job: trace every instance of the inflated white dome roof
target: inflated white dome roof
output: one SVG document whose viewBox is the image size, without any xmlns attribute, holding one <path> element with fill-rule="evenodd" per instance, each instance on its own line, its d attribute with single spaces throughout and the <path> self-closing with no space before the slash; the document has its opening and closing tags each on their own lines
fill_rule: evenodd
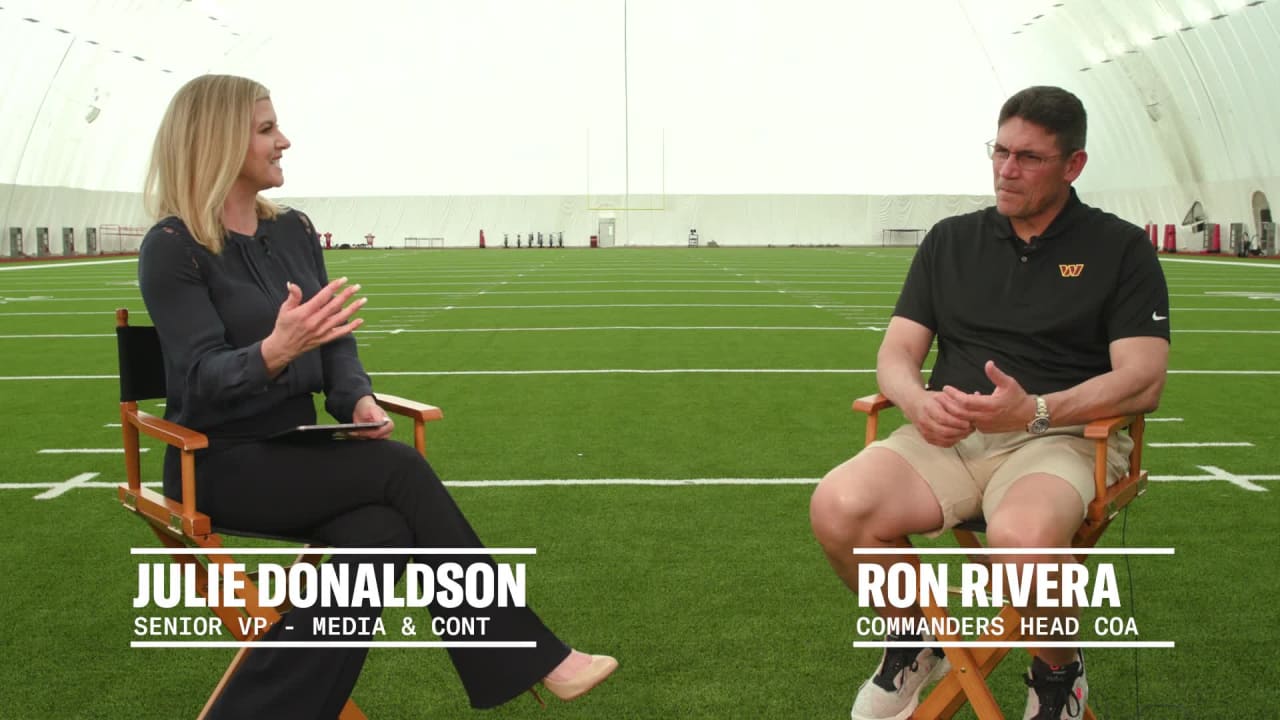
<svg viewBox="0 0 1280 720">
<path fill-rule="evenodd" d="M 1108 196 L 1127 215 L 1179 215 L 1197 198 L 1213 217 L 1246 216 L 1253 192 L 1276 189 L 1280 152 L 1274 123 L 1280 104 L 1275 77 L 1280 67 L 1280 2 L 1261 0 L 894 0 L 887 2 L 796 0 L 367 0 L 356 3 L 244 0 L 0 0 L 0 185 L 138 192 L 155 127 L 172 93 L 189 78 L 207 72 L 246 74 L 270 86 L 282 127 L 295 144 L 285 158 L 288 197 L 464 195 L 767 194 L 983 195 L 990 192 L 990 167 L 983 154 L 1003 98 L 1030 84 L 1058 84 L 1080 95 L 1090 115 L 1089 166 L 1077 184 L 1082 192 Z"/>
</svg>

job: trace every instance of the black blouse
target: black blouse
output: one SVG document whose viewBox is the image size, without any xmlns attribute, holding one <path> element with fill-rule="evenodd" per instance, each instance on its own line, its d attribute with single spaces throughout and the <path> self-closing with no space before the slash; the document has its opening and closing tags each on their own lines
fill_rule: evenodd
<svg viewBox="0 0 1280 720">
<path fill-rule="evenodd" d="M 324 392 L 326 410 L 338 421 L 349 422 L 357 399 L 372 392 L 371 383 L 358 358 L 355 340 L 350 334 L 299 356 L 274 378 L 268 378 L 260 344 L 272 332 L 279 309 L 287 296 L 286 282 L 300 286 L 304 302 L 329 282 L 319 242 L 310 221 L 300 211 L 287 210 L 273 220 L 261 220 L 253 237 L 228 231 L 222 253 L 216 256 L 194 240 L 183 222 L 175 217 L 164 218 L 149 231 L 141 245 L 138 270 L 142 296 L 160 339 L 164 354 L 168 397 L 164 417 L 210 436 L 211 448 L 239 440 L 260 439 L 293 426 L 316 422 L 312 393 Z"/>
</svg>

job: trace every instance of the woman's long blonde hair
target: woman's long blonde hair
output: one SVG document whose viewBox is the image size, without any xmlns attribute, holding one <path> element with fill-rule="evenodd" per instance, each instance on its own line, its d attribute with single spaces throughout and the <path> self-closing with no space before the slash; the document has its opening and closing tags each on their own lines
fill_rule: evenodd
<svg viewBox="0 0 1280 720">
<path fill-rule="evenodd" d="M 144 202 L 147 210 L 157 220 L 171 215 L 180 218 L 197 241 L 216 255 L 222 251 L 226 230 L 220 217 L 224 202 L 244 163 L 253 129 L 254 106 L 257 100 L 270 98 L 267 88 L 248 78 L 226 75 L 204 75 L 189 81 L 173 97 L 157 131 L 144 191 Z M 274 218 L 281 212 L 280 207 L 259 195 L 255 201 L 257 217 Z"/>
</svg>

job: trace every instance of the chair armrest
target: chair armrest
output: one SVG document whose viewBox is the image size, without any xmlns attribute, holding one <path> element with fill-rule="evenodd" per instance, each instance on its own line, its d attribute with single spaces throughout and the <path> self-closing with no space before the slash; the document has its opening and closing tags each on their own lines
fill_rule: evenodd
<svg viewBox="0 0 1280 720">
<path fill-rule="evenodd" d="M 375 393 L 374 397 L 379 406 L 390 412 L 424 422 L 443 419 L 443 414 L 440 408 L 430 405 L 383 393 Z"/>
<path fill-rule="evenodd" d="M 117 487 L 119 501 L 122 505 L 145 518 L 158 529 L 163 529 L 174 535 L 192 538 L 201 538 L 206 537 L 214 532 L 210 518 L 205 514 L 193 509 L 186 508 L 183 504 L 145 487 L 133 489 L 124 484 Z"/>
<path fill-rule="evenodd" d="M 1142 416 L 1136 415 L 1125 415 L 1098 419 L 1087 424 L 1083 436 L 1090 439 L 1106 439 L 1116 432 L 1128 427 Z M 870 415 L 895 406 L 893 402 L 882 394 L 878 393 L 858 398 L 853 402 L 852 410 Z"/>
<path fill-rule="evenodd" d="M 208 447 L 208 439 L 206 435 L 142 411 L 126 415 L 130 423 L 149 436 L 185 451 L 204 449 Z"/>
<path fill-rule="evenodd" d="M 1139 414 L 1098 419 L 1086 425 L 1084 436 L 1096 443 L 1094 476 L 1095 496 L 1086 511 L 1086 523 L 1100 530 L 1133 498 L 1145 491 L 1148 476 L 1141 468 L 1141 459 L 1144 423 L 1144 416 Z M 1129 457 L 1129 471 L 1110 486 L 1106 484 L 1108 472 L 1107 447 L 1111 436 L 1124 429 L 1128 429 L 1133 440 L 1133 445 Z"/>
<path fill-rule="evenodd" d="M 854 401 L 852 407 L 855 412 L 865 413 L 867 417 L 864 440 L 865 445 L 869 445 L 877 439 L 879 414 L 882 410 L 894 407 L 894 403 L 881 393 L 860 397 Z"/>
<path fill-rule="evenodd" d="M 882 394 L 877 393 L 872 395 L 861 397 L 855 400 L 852 406 L 854 411 L 869 414 L 874 414 L 889 408 L 894 407 L 894 403 Z"/>
<path fill-rule="evenodd" d="M 1141 416 L 1132 415 L 1103 418 L 1087 423 L 1084 433 L 1085 438 L 1097 440 L 1107 439 L 1114 433 L 1131 425 Z"/>
</svg>

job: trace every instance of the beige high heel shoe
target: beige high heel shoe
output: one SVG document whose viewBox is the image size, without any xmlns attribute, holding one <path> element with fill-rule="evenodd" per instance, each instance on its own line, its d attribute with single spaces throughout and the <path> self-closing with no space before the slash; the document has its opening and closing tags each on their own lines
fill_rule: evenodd
<svg viewBox="0 0 1280 720">
<path fill-rule="evenodd" d="M 564 680 L 553 680 L 548 676 L 542 680 L 542 685 L 549 691 L 563 701 L 571 701 L 582 696 L 601 683 L 617 669 L 618 663 L 615 658 L 603 655 L 592 655 L 590 663 L 572 677 Z M 545 704 L 534 687 L 530 690 L 541 705 L 545 708 Z"/>
</svg>

